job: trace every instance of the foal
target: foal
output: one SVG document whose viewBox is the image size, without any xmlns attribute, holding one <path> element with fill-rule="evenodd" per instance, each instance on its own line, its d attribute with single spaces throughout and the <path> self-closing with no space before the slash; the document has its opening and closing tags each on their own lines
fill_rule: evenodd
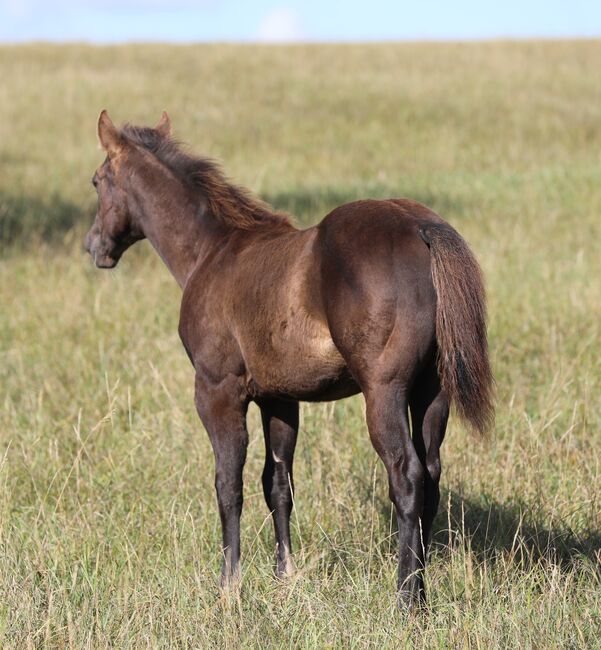
<svg viewBox="0 0 601 650">
<path fill-rule="evenodd" d="M 195 370 L 195 404 L 215 452 L 216 488 L 223 538 L 222 587 L 232 586 L 240 579 L 240 520 L 243 498 L 242 475 L 247 449 L 246 411 L 251 400 L 261 409 L 266 448 L 263 482 L 264 496 L 273 516 L 276 540 L 276 574 L 283 577 L 292 571 L 289 519 L 292 507 L 292 467 L 298 427 L 299 400 L 316 401 L 340 399 L 360 392 L 365 394 L 368 434 L 388 473 L 390 497 L 396 508 L 399 540 L 398 581 L 400 600 L 410 606 L 424 599 L 423 571 L 432 522 L 439 504 L 440 446 L 444 437 L 450 402 L 472 427 L 483 432 L 492 419 L 491 376 L 487 350 L 484 291 L 480 270 L 466 243 L 452 227 L 427 208 L 411 200 L 363 200 L 337 207 L 317 226 L 298 231 L 286 217 L 227 181 L 213 162 L 184 153 L 170 137 L 170 120 L 165 112 L 155 129 L 127 126 L 118 131 L 104 110 L 98 121 L 98 137 L 107 157 L 92 179 L 98 194 L 98 210 L 85 245 L 99 268 L 114 268 L 124 251 L 137 240 L 148 238 L 183 290 L 178 332 Z"/>
</svg>

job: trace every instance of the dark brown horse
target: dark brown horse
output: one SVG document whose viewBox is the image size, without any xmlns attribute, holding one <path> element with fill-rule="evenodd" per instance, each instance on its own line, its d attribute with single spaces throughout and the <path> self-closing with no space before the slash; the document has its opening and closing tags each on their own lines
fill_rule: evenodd
<svg viewBox="0 0 601 650">
<path fill-rule="evenodd" d="M 127 247 L 147 237 L 183 289 L 179 334 L 195 370 L 195 403 L 215 453 L 217 494 L 223 537 L 222 585 L 229 588 L 240 579 L 240 520 L 243 498 L 242 474 L 247 450 L 246 411 L 251 400 L 261 409 L 266 448 L 263 476 L 264 497 L 273 515 L 276 540 L 276 574 L 283 577 L 292 571 L 289 521 L 292 507 L 292 466 L 298 427 L 299 401 L 335 400 L 362 392 L 365 398 L 368 430 L 373 444 L 388 472 L 390 497 L 396 509 L 399 541 L 398 585 L 401 601 L 411 605 L 424 599 L 423 571 L 432 522 L 439 504 L 440 452 L 451 401 L 464 419 L 478 431 L 484 431 L 492 419 L 491 378 L 487 349 L 484 292 L 480 270 L 465 241 L 452 227 L 426 207 L 409 200 L 363 200 L 338 207 L 314 227 L 298 231 L 286 217 L 227 181 L 214 162 L 186 154 L 170 137 L 170 120 L 165 113 L 155 129 L 127 126 L 118 131 L 103 110 L 98 123 L 98 137 L 108 156 L 92 178 L 99 196 L 96 219 L 86 238 L 86 247 L 100 268 L 114 267 Z"/>
</svg>

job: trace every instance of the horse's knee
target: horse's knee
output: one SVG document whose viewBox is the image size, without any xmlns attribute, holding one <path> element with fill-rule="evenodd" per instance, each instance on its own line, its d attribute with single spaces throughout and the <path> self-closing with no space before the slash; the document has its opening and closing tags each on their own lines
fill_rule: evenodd
<svg viewBox="0 0 601 650">
<path fill-rule="evenodd" d="M 218 470 L 215 476 L 215 488 L 219 507 L 221 512 L 225 514 L 241 510 L 243 503 L 243 488 L 242 481 L 236 477 L 229 476 Z"/>
</svg>

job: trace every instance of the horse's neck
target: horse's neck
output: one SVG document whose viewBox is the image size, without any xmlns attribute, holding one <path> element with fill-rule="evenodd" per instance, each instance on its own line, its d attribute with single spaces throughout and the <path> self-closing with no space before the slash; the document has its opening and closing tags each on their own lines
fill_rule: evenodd
<svg viewBox="0 0 601 650">
<path fill-rule="evenodd" d="M 161 183 L 153 182 L 152 176 L 145 183 L 146 187 L 140 187 L 134 192 L 136 207 L 144 234 L 158 253 L 178 283 L 183 288 L 196 263 L 201 249 L 211 245 L 214 238 L 214 233 L 200 213 L 201 207 L 176 179 L 161 179 Z"/>
</svg>

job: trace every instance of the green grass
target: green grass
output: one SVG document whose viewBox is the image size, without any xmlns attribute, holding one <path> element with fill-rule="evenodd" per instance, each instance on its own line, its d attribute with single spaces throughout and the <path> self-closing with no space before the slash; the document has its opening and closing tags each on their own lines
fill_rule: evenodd
<svg viewBox="0 0 601 650">
<path fill-rule="evenodd" d="M 597 82 L 601 41 L 270 47 L 236 46 L 137 46 L 111 48 L 32 46 L 0 48 L 0 646 L 4 647 L 468 647 L 599 647 L 601 599 L 600 569 L 601 327 L 601 87 Z M 193 372 L 177 338 L 179 290 L 147 243 L 128 252 L 115 272 L 97 272 L 82 250 L 81 236 L 93 216 L 95 198 L 89 180 L 102 158 L 94 138 L 97 115 L 105 106 L 117 121 L 153 124 L 167 107 L 177 135 L 199 151 L 222 159 L 229 174 L 308 225 L 342 202 L 364 196 L 410 196 L 431 205 L 466 235 L 484 268 L 489 292 L 491 349 L 497 383 L 498 411 L 495 433 L 487 443 L 472 439 L 453 418 L 443 450 L 443 497 L 428 574 L 430 613 L 406 618 L 395 607 L 394 527 L 384 472 L 368 440 L 361 397 L 335 403 L 304 406 L 295 470 L 297 490 L 293 524 L 298 576 L 284 585 L 271 578 L 273 535 L 261 493 L 262 437 L 257 409 L 249 412 L 250 444 L 243 520 L 244 584 L 240 601 L 223 601 L 218 597 L 219 533 L 210 445 L 192 406 Z"/>
</svg>

